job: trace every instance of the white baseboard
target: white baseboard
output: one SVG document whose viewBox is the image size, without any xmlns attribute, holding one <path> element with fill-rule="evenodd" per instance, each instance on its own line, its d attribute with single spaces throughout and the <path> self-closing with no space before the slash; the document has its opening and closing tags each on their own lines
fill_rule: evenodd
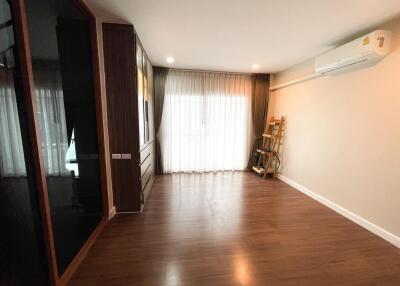
<svg viewBox="0 0 400 286">
<path fill-rule="evenodd" d="M 109 211 L 108 219 L 110 220 L 111 219 L 116 215 L 116 209 L 114 205 Z"/>
<path fill-rule="evenodd" d="M 399 237 L 376 225 L 363 218 L 343 207 L 337 204 L 314 192 L 290 179 L 278 173 L 277 178 L 291 186 L 301 192 L 317 201 L 359 225 L 392 244 L 399 248 L 400 248 L 400 237 Z"/>
</svg>

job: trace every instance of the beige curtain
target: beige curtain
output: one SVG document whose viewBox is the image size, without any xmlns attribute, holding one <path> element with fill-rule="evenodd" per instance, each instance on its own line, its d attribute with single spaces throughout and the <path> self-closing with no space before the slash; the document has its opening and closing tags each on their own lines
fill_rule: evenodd
<svg viewBox="0 0 400 286">
<path fill-rule="evenodd" d="M 254 161 L 255 157 L 254 154 L 257 148 L 260 148 L 262 144 L 262 134 L 263 134 L 267 117 L 269 97 L 269 81 L 270 77 L 269 74 L 254 74 L 252 79 L 253 81 L 251 110 L 252 114 L 252 120 L 254 139 L 248 165 L 249 170 L 254 166 L 256 162 Z"/>
<path fill-rule="evenodd" d="M 165 86 L 168 72 L 168 68 L 158 67 L 153 67 L 153 84 L 154 106 L 154 124 L 156 136 L 155 139 L 155 170 L 156 174 L 162 174 L 163 172 L 162 156 L 160 143 L 159 134 L 163 110 L 165 93 Z"/>
</svg>

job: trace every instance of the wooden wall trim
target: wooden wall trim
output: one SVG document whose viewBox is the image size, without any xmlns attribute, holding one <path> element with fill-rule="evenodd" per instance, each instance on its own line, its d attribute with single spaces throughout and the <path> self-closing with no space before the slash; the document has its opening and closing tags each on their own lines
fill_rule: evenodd
<svg viewBox="0 0 400 286">
<path fill-rule="evenodd" d="M 41 143 L 40 133 L 38 129 L 39 123 L 37 117 L 36 99 L 34 90 L 34 86 L 32 66 L 29 42 L 27 20 L 24 0 L 13 0 L 12 10 L 15 27 L 15 33 L 17 38 L 16 42 L 18 49 L 18 54 L 20 65 L 25 104 L 28 121 L 28 130 L 30 138 L 30 144 L 32 152 L 33 166 L 33 170 L 35 177 L 36 186 L 38 194 L 40 211 L 42 223 L 44 243 L 48 262 L 49 278 L 51 285 L 57 285 L 58 279 L 58 272 L 52 225 L 46 177 L 44 164 L 40 149 Z"/>
</svg>

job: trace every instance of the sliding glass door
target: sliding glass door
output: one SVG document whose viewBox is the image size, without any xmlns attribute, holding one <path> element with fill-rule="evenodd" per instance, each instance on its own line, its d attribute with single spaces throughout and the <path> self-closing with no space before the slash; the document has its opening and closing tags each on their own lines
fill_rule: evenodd
<svg viewBox="0 0 400 286">
<path fill-rule="evenodd" d="M 0 0 L 0 225 L 1 229 L 0 242 L 0 285 L 17 286 L 27 285 L 32 286 L 38 286 L 47 285 L 47 261 L 43 242 L 38 195 L 33 174 L 32 159 L 25 106 L 26 102 L 23 95 L 20 68 L 14 33 L 15 29 L 11 11 L 10 2 L 5 0 Z"/>
<path fill-rule="evenodd" d="M 41 152 L 43 157 L 48 189 L 57 263 L 59 275 L 63 274 L 68 266 L 97 226 L 102 218 L 101 185 L 95 99 L 94 95 L 89 21 L 70 0 L 25 0 L 32 62 L 38 121 L 41 138 Z"/>
</svg>

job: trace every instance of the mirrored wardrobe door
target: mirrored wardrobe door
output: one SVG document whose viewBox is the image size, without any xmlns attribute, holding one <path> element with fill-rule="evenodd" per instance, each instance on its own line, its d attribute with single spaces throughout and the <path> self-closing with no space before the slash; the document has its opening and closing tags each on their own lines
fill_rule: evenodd
<svg viewBox="0 0 400 286">
<path fill-rule="evenodd" d="M 143 105 L 144 113 L 143 118 L 144 116 L 144 134 L 145 142 L 146 144 L 149 140 L 149 114 L 148 110 L 149 104 L 148 105 L 149 101 L 148 74 L 148 61 L 146 56 L 144 52 L 143 54 Z"/>
<path fill-rule="evenodd" d="M 41 152 L 44 162 L 54 237 L 59 276 L 61 276 L 102 219 L 101 183 L 96 113 L 96 104 L 94 94 L 90 32 L 90 22 L 72 0 L 25 0 L 34 80 L 34 87 L 41 140 Z"/>
<path fill-rule="evenodd" d="M 138 113 L 139 135 L 139 146 L 141 146 L 145 144 L 145 131 L 144 98 L 144 81 L 143 58 L 143 52 L 141 47 L 138 41 L 137 42 L 136 50 L 137 72 L 137 78 L 138 84 L 137 82 L 138 90 Z"/>
<path fill-rule="evenodd" d="M 47 259 L 44 246 L 43 231 L 41 224 L 40 209 L 38 201 L 38 191 L 36 187 L 32 164 L 31 144 L 28 132 L 28 125 L 25 98 L 23 94 L 20 67 L 15 32 L 15 25 L 12 13 L 11 3 L 15 4 L 15 1 L 0 0 L 0 224 L 1 228 L 0 243 L 0 285 L 19 286 L 36 286 L 48 285 Z"/>
<path fill-rule="evenodd" d="M 137 60 L 137 68 L 138 92 L 138 113 L 139 135 L 139 144 L 141 148 L 148 143 L 150 139 L 149 112 L 149 94 L 148 71 L 149 63 L 144 50 L 140 43 L 140 42 L 137 36 L 136 58 Z"/>
</svg>

